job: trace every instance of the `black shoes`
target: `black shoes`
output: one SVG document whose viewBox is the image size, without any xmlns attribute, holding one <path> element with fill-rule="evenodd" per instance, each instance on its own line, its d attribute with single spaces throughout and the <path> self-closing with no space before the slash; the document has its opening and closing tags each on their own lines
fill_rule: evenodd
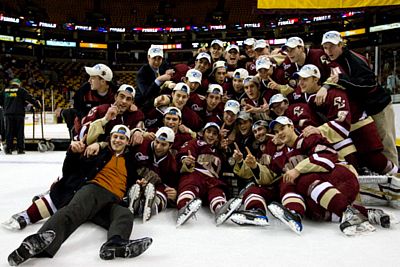
<svg viewBox="0 0 400 267">
<path fill-rule="evenodd" d="M 103 244 L 100 250 L 100 258 L 104 260 L 111 260 L 117 257 L 126 258 L 132 258 L 138 256 L 148 249 L 148 248 L 152 243 L 152 238 L 146 237 L 141 239 L 131 240 L 126 240 L 119 238 L 111 238 L 110 240 Z"/>
</svg>

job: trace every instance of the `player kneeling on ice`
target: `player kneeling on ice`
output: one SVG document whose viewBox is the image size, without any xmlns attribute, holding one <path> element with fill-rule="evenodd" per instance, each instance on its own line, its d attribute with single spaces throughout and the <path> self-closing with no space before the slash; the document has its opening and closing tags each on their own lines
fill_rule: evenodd
<svg viewBox="0 0 400 267">
<path fill-rule="evenodd" d="M 100 259 L 109 260 L 118 257 L 131 258 L 141 254 L 152 244 L 152 239 L 148 237 L 136 240 L 129 240 L 133 227 L 133 214 L 126 208 L 119 204 L 126 193 L 127 189 L 139 179 L 131 152 L 126 148 L 130 137 L 130 130 L 125 125 L 116 125 L 111 131 L 109 146 L 98 153 L 90 163 L 78 157 L 71 158 L 77 168 L 91 168 L 92 172 L 87 177 L 86 183 L 79 189 L 68 204 L 59 210 L 44 223 L 37 233 L 25 238 L 20 246 L 9 255 L 8 261 L 11 266 L 16 266 L 33 257 L 53 257 L 67 238 L 82 224 L 89 221 L 101 226 L 108 230 L 108 241 L 102 245 L 100 252 Z"/>
<path fill-rule="evenodd" d="M 292 121 L 284 116 L 280 116 L 270 123 L 270 127 L 274 132 L 276 137 L 288 148 L 285 153 L 286 161 L 281 166 L 282 181 L 280 187 L 281 204 L 273 201 L 268 207 L 269 211 L 277 218 L 286 224 L 298 234 L 302 231 L 301 219 L 306 215 L 314 219 L 340 221 L 340 229 L 344 234 L 350 236 L 375 231 L 375 229 L 370 223 L 378 223 L 385 227 L 390 226 L 390 217 L 381 210 L 369 210 L 362 206 L 353 204 L 359 191 L 359 185 L 354 168 L 349 165 L 341 164 L 338 160 L 337 152 L 329 146 L 328 142 L 319 134 L 314 134 L 306 137 L 296 134 Z"/>
<path fill-rule="evenodd" d="M 219 178 L 223 156 L 217 146 L 219 142 L 220 128 L 216 123 L 210 122 L 204 126 L 202 133 L 203 135 L 201 139 L 188 141 L 178 153 L 176 158 L 180 165 L 181 176 L 178 187 L 178 197 L 177 202 L 178 214 L 176 226 L 179 226 L 183 224 L 197 212 L 202 204 L 202 200 L 206 200 L 210 207 L 211 212 L 215 214 L 215 220 L 217 225 L 223 222 L 234 211 L 240 207 L 241 199 L 237 199 L 227 202 L 226 197 L 224 192 L 227 188 L 226 184 Z"/>
</svg>

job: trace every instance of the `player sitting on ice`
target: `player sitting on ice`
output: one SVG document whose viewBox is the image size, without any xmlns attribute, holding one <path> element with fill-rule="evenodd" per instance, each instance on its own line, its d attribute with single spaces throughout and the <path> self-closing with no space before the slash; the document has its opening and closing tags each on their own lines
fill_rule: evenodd
<svg viewBox="0 0 400 267">
<path fill-rule="evenodd" d="M 380 223 L 384 227 L 390 227 L 390 217 L 379 209 L 374 212 L 369 212 L 365 207 L 353 204 L 359 191 L 359 185 L 354 167 L 339 163 L 337 153 L 321 135 L 315 134 L 305 137 L 296 133 L 291 120 L 284 116 L 280 116 L 270 123 L 270 128 L 274 130 L 275 135 L 288 149 L 286 153 L 286 161 L 273 171 L 278 174 L 282 174 L 282 181 L 280 187 L 280 193 L 282 204 L 274 202 L 267 206 L 273 215 L 286 224 L 298 234 L 303 230 L 301 220 L 306 214 L 313 219 L 340 221 L 340 229 L 346 235 L 351 236 L 376 230 L 368 221 Z"/>
<path fill-rule="evenodd" d="M 241 203 L 240 199 L 228 203 L 225 196 L 226 184 L 219 179 L 220 175 L 221 164 L 224 160 L 217 146 L 219 142 L 220 131 L 220 127 L 215 123 L 210 122 L 205 125 L 203 129 L 203 135 L 201 139 L 190 141 L 183 146 L 176 158 L 180 166 L 181 175 L 178 187 L 178 197 L 177 202 L 178 214 L 176 226 L 179 226 L 183 224 L 197 212 L 201 206 L 203 200 L 209 204 L 211 212 L 215 214 L 215 220 L 217 225 L 239 207 Z"/>
</svg>

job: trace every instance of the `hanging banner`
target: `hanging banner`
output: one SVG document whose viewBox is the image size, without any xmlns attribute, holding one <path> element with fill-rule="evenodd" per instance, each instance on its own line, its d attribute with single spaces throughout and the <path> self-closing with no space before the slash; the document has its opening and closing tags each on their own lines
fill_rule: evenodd
<svg viewBox="0 0 400 267">
<path fill-rule="evenodd" d="M 353 8 L 381 6 L 400 5 L 399 0 L 384 0 L 386 1 L 378 0 L 327 0 L 323 1 L 303 0 L 290 0 L 286 1 L 278 0 L 258 0 L 257 7 L 259 9 L 330 9 Z"/>
</svg>

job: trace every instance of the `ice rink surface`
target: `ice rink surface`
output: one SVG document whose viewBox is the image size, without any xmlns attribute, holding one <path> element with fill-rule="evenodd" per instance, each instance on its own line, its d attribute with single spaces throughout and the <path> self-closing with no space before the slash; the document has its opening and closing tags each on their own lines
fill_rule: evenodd
<svg viewBox="0 0 400 267">
<path fill-rule="evenodd" d="M 269 227 L 242 227 L 229 222 L 219 227 L 215 226 L 213 218 L 207 206 L 198 211 L 197 220 L 190 220 L 180 228 L 175 228 L 176 210 L 169 210 L 154 216 L 144 225 L 139 217 L 136 221 L 131 238 L 153 237 L 153 244 L 145 253 L 136 258 L 104 261 L 99 258 L 99 249 L 106 240 L 106 230 L 90 223 L 84 224 L 66 241 L 53 259 L 31 259 L 21 266 L 89 266 L 172 266 L 176 267 L 185 266 L 334 266 L 342 267 L 347 266 L 386 266 L 400 266 L 400 224 L 393 225 L 391 229 L 383 229 L 377 225 L 377 231 L 368 235 L 350 238 L 345 236 L 340 232 L 338 224 L 312 222 L 305 219 L 303 233 L 299 236 L 271 217 Z M 61 167 L 65 152 L 48 152 L 42 153 L 29 151 L 24 155 L 5 155 L 0 151 L 0 220 L 5 221 L 13 214 L 27 208 L 33 196 L 47 190 L 51 184 L 61 173 Z M 7 255 L 18 246 L 25 237 L 37 231 L 42 223 L 38 223 L 21 231 L 11 231 L 0 228 L 0 266 L 8 266 Z M 385 210 L 393 213 L 400 219 L 400 211 L 384 206 Z"/>
</svg>

